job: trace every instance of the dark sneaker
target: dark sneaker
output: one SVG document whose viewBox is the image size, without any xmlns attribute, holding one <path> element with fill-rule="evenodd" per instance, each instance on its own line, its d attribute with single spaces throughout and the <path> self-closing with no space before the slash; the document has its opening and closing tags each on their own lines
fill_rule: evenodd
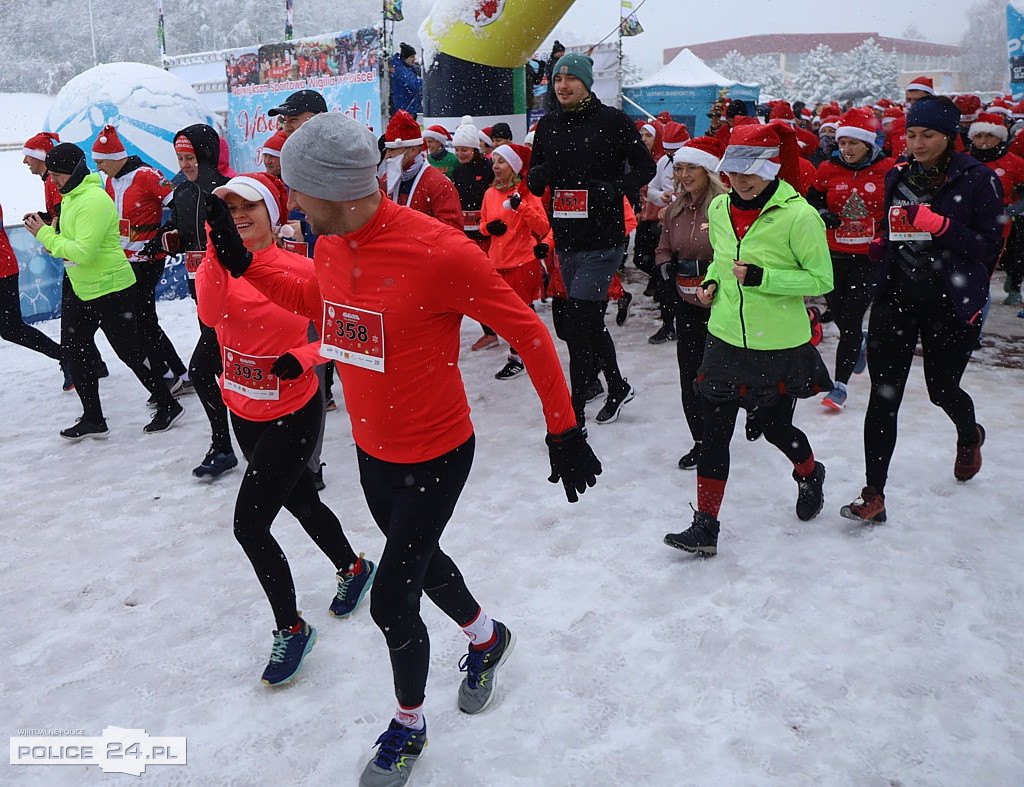
<svg viewBox="0 0 1024 787">
<path fill-rule="evenodd" d="M 181 387 L 179 390 L 178 395 L 195 394 L 195 389 L 194 384 L 191 379 L 179 378 L 181 383 Z"/>
<path fill-rule="evenodd" d="M 884 495 L 872 486 L 865 486 L 862 490 L 860 497 L 855 500 L 850 504 L 841 508 L 840 513 L 844 518 L 867 523 L 884 523 L 886 519 L 886 512 L 884 500 Z"/>
<path fill-rule="evenodd" d="M 325 412 L 329 412 L 337 410 L 337 405 L 333 396 L 329 396 L 326 400 L 325 405 Z"/>
<path fill-rule="evenodd" d="M 600 379 L 595 379 L 592 383 L 588 384 L 586 392 L 586 402 L 589 403 L 595 401 L 603 396 L 605 392 L 604 387 Z"/>
<path fill-rule="evenodd" d="M 170 378 L 162 378 L 171 394 L 176 397 L 181 396 L 183 385 L 183 381 L 177 376 Z M 146 402 L 147 407 L 153 409 L 157 407 L 159 403 L 155 394 L 152 394 Z"/>
<path fill-rule="evenodd" d="M 156 413 L 150 423 L 144 427 L 144 432 L 151 434 L 166 431 L 184 414 L 184 408 L 176 400 L 170 406 L 158 408 Z"/>
<path fill-rule="evenodd" d="M 261 679 L 264 684 L 276 686 L 285 684 L 292 680 L 299 670 L 306 655 L 312 650 L 317 638 L 316 630 L 299 617 L 299 631 L 293 633 L 287 630 L 273 631 L 274 639 L 271 657 Z"/>
<path fill-rule="evenodd" d="M 326 485 L 323 476 L 323 469 L 326 463 L 321 463 L 317 470 L 313 472 L 314 486 L 317 492 L 323 491 L 326 487 Z"/>
<path fill-rule="evenodd" d="M 697 442 L 690 451 L 679 459 L 678 465 L 679 469 L 690 470 L 696 469 L 700 453 L 701 443 Z"/>
<path fill-rule="evenodd" d="M 981 448 L 985 440 L 985 430 L 981 425 L 977 425 L 978 441 L 973 444 L 965 446 L 957 444 L 957 454 L 954 467 L 954 475 L 957 480 L 962 481 L 970 480 L 980 471 L 982 464 Z"/>
<path fill-rule="evenodd" d="M 656 333 L 648 338 L 648 343 L 654 345 L 658 345 L 670 342 L 676 340 L 676 335 L 674 331 L 667 326 L 662 326 Z"/>
<path fill-rule="evenodd" d="M 96 364 L 94 368 L 97 379 L 100 379 L 109 377 L 109 371 L 104 361 L 100 360 Z"/>
<path fill-rule="evenodd" d="M 509 380 L 522 375 L 525 371 L 524 365 L 521 361 L 509 359 L 503 368 L 495 374 L 495 379 L 500 380 Z"/>
<path fill-rule="evenodd" d="M 823 493 L 823 487 L 825 476 L 825 466 L 820 462 L 815 462 L 814 472 L 808 477 L 799 476 L 794 469 L 793 476 L 798 485 L 798 497 L 795 508 L 798 518 L 803 521 L 811 520 L 819 514 L 822 509 L 824 500 Z"/>
<path fill-rule="evenodd" d="M 693 521 L 690 527 L 683 532 L 674 534 L 670 533 L 664 537 L 664 543 L 675 548 L 707 557 L 717 555 L 717 543 L 720 527 L 719 521 L 709 513 L 698 511 L 694 511 Z"/>
<path fill-rule="evenodd" d="M 238 462 L 236 455 L 232 451 L 226 452 L 221 452 L 211 449 L 200 465 L 193 469 L 192 473 L 196 478 L 213 480 L 237 466 Z"/>
<path fill-rule="evenodd" d="M 745 434 L 747 440 L 752 442 L 761 438 L 763 434 L 763 425 L 756 407 L 747 411 L 744 430 Z"/>
<path fill-rule="evenodd" d="M 614 394 L 609 394 L 605 401 L 604 405 L 595 418 L 596 423 L 601 424 L 613 423 L 619 416 L 622 406 L 634 399 L 635 395 L 635 388 L 623 379 L 624 388 Z"/>
<path fill-rule="evenodd" d="M 496 671 L 507 659 L 512 652 L 516 642 L 515 636 L 505 625 L 498 621 L 494 621 L 497 638 L 496 643 L 486 650 L 481 651 L 470 646 L 468 652 L 459 663 L 460 671 L 467 673 L 459 689 L 458 696 L 458 706 L 461 711 L 468 714 L 475 714 L 484 710 L 492 701 L 496 684 Z"/>
<path fill-rule="evenodd" d="M 853 374 L 861 374 L 867 369 L 867 331 L 862 331 L 862 340 L 860 352 L 857 360 L 853 369 Z"/>
<path fill-rule="evenodd" d="M 84 416 L 77 419 L 75 425 L 61 431 L 59 436 L 71 442 L 77 442 L 86 438 L 101 439 L 105 439 L 109 437 L 109 431 L 105 419 L 95 422 L 85 420 Z"/>
<path fill-rule="evenodd" d="M 64 392 L 69 392 L 74 390 L 75 386 L 74 382 L 71 376 L 70 368 L 65 362 L 61 361 L 60 363 L 60 367 L 63 374 L 63 383 L 62 387 Z"/>
<path fill-rule="evenodd" d="M 427 745 L 425 726 L 422 730 L 414 730 L 404 726 L 396 720 L 392 720 L 387 730 L 374 743 L 379 746 L 377 752 L 367 765 L 360 777 L 359 787 L 400 787 L 408 782 L 413 767 Z"/>
<path fill-rule="evenodd" d="M 633 297 L 629 292 L 624 291 L 617 303 L 617 310 L 615 320 L 616 324 L 620 326 L 624 325 L 628 318 L 629 314 L 629 310 Z"/>
<path fill-rule="evenodd" d="M 338 583 L 336 595 L 330 606 L 330 614 L 338 618 L 344 618 L 353 614 L 364 597 L 371 587 L 376 571 L 376 565 L 371 561 L 365 558 L 360 553 L 361 567 L 360 573 L 354 575 L 348 572 L 338 572 L 336 576 Z"/>
</svg>

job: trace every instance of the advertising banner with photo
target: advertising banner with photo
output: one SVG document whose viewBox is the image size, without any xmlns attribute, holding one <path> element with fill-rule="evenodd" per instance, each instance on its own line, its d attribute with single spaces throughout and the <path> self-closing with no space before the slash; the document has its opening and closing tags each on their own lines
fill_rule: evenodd
<svg viewBox="0 0 1024 787">
<path fill-rule="evenodd" d="M 267 116 L 268 111 L 284 102 L 288 95 L 298 90 L 313 89 L 323 94 L 330 111 L 344 113 L 363 123 L 378 135 L 382 131 L 381 102 L 378 61 L 381 44 L 381 30 L 369 27 L 233 51 L 226 56 L 225 63 L 229 88 L 228 115 L 228 140 L 231 152 L 231 165 L 238 173 L 262 169 L 262 144 L 278 129 L 277 118 Z"/>
<path fill-rule="evenodd" d="M 1010 86 L 1014 100 L 1018 101 L 1024 98 L 1024 14 L 1012 3 L 1008 3 L 1006 9 L 1007 35 L 1007 52 L 1009 64 Z"/>
</svg>

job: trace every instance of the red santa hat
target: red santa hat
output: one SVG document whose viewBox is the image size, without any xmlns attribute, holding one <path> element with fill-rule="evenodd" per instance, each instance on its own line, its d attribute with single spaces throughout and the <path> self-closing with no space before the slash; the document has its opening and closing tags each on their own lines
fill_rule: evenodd
<svg viewBox="0 0 1024 787">
<path fill-rule="evenodd" d="M 524 175 L 528 169 L 531 150 L 525 146 L 514 143 L 500 145 L 492 151 L 492 157 L 496 155 L 501 157 L 512 169 L 518 175 Z"/>
<path fill-rule="evenodd" d="M 94 161 L 109 160 L 113 161 L 126 159 L 128 155 L 124 146 L 119 137 L 115 128 L 111 125 L 105 125 L 100 132 L 92 147 L 92 154 Z"/>
<path fill-rule="evenodd" d="M 971 125 L 969 129 L 968 136 L 973 140 L 976 134 L 987 133 L 993 134 L 1001 140 L 1005 142 L 1008 138 L 1008 130 L 1005 125 L 1002 117 L 998 114 L 988 112 L 984 112 L 979 114 L 977 118 Z"/>
<path fill-rule="evenodd" d="M 641 132 L 645 130 L 653 137 L 657 137 L 657 132 L 656 128 L 653 124 L 654 121 L 636 121 L 637 130 Z"/>
<path fill-rule="evenodd" d="M 287 138 L 287 134 L 283 130 L 279 130 L 263 143 L 262 152 L 264 156 L 268 155 L 280 157 L 282 148 L 284 143 Z"/>
<path fill-rule="evenodd" d="M 1024 118 L 1024 100 L 1011 107 L 1011 111 L 1010 116 L 1016 119 Z"/>
<path fill-rule="evenodd" d="M 1004 116 L 1010 116 L 1012 107 L 1009 102 L 1002 98 L 998 98 L 989 105 L 987 112 L 990 113 L 997 113 Z M 979 109 L 980 107 L 980 98 L 979 100 Z"/>
<path fill-rule="evenodd" d="M 666 151 L 672 151 L 680 149 L 683 145 L 690 137 L 685 124 L 672 121 L 664 125 L 662 139 L 662 145 Z"/>
<path fill-rule="evenodd" d="M 899 106 L 891 105 L 885 109 L 882 119 L 883 128 L 895 120 L 904 116 L 903 110 Z"/>
<path fill-rule="evenodd" d="M 781 141 L 775 130 L 769 125 L 762 125 L 754 122 L 734 126 L 730 138 L 730 142 L 718 167 L 719 172 L 755 175 L 767 180 L 772 180 L 778 175 L 780 168 L 780 155 Z"/>
<path fill-rule="evenodd" d="M 422 147 L 424 141 L 421 129 L 411 114 L 405 110 L 399 110 L 389 121 L 385 134 L 385 148 L 394 149 L 412 147 Z"/>
<path fill-rule="evenodd" d="M 703 167 L 710 172 L 717 172 L 725 151 L 721 141 L 713 137 L 701 136 L 687 140 L 683 146 L 673 153 L 673 164 L 688 163 Z"/>
<path fill-rule="evenodd" d="M 46 155 L 55 145 L 60 143 L 59 134 L 48 132 L 40 132 L 30 138 L 24 143 L 22 151 L 23 155 L 45 162 Z"/>
<path fill-rule="evenodd" d="M 432 139 L 444 145 L 451 143 L 452 136 L 445 127 L 438 125 L 433 125 L 422 132 L 423 139 Z"/>
<path fill-rule="evenodd" d="M 961 114 L 961 122 L 972 121 L 976 119 L 982 108 L 982 102 L 978 96 L 971 94 L 964 94 L 956 97 L 954 101 Z"/>
<path fill-rule="evenodd" d="M 819 127 L 819 133 L 830 131 L 834 133 L 837 128 L 839 120 L 839 116 L 833 115 L 827 115 L 822 118 L 822 121 Z"/>
<path fill-rule="evenodd" d="M 836 132 L 836 139 L 851 138 L 864 142 L 870 146 L 876 144 L 875 119 L 871 106 L 848 109 L 841 117 Z"/>
<path fill-rule="evenodd" d="M 918 76 L 904 87 L 906 91 L 919 91 L 935 95 L 934 86 L 932 78 L 924 76 Z"/>
<path fill-rule="evenodd" d="M 288 215 L 287 203 L 288 197 L 287 189 L 281 180 L 264 172 L 252 172 L 233 177 L 225 184 L 215 189 L 213 193 L 222 199 L 232 193 L 252 202 L 264 201 L 273 227 L 279 225 Z"/>
<path fill-rule="evenodd" d="M 488 126 L 483 128 L 479 130 L 478 135 L 480 141 L 490 147 L 493 145 L 493 141 L 490 135 L 492 130 L 492 126 Z"/>
<path fill-rule="evenodd" d="M 796 119 L 792 107 L 787 101 L 779 100 L 772 108 L 769 117 L 770 120 L 779 120 L 794 126 Z"/>
</svg>

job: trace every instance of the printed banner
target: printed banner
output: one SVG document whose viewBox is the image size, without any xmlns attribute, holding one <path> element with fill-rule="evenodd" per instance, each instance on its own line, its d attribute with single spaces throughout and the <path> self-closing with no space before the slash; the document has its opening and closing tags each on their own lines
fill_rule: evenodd
<svg viewBox="0 0 1024 787">
<path fill-rule="evenodd" d="M 1015 101 L 1024 100 L 1024 14 L 1008 2 L 1006 9 L 1007 33 L 1007 51 L 1009 66 L 1011 92 Z"/>
<path fill-rule="evenodd" d="M 643 29 L 633 10 L 633 3 L 629 0 L 621 0 L 620 11 L 620 20 L 619 35 L 622 37 L 629 37 L 638 35 L 642 33 Z"/>
<path fill-rule="evenodd" d="M 228 106 L 228 139 L 231 152 L 231 165 L 238 172 L 262 170 L 262 144 L 278 129 L 277 118 L 268 116 L 267 111 L 284 102 L 288 95 L 298 90 L 313 89 L 323 94 L 330 111 L 346 113 L 378 134 L 381 129 L 381 109 L 378 59 L 381 43 L 381 31 L 376 28 L 364 28 L 314 37 L 264 45 L 257 48 L 235 50 L 227 56 L 225 64 L 230 92 Z"/>
</svg>

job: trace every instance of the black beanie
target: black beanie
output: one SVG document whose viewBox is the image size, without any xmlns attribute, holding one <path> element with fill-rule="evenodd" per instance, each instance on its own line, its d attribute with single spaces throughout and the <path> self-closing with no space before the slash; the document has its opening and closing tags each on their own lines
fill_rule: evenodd
<svg viewBox="0 0 1024 787">
<path fill-rule="evenodd" d="M 490 135 L 492 139 L 498 138 L 512 140 L 513 138 L 512 132 L 509 124 L 500 121 L 492 126 Z"/>
<path fill-rule="evenodd" d="M 404 42 L 400 42 L 400 58 L 403 60 L 408 59 L 407 58 L 416 54 L 416 50 L 410 45 Z"/>
<path fill-rule="evenodd" d="M 47 153 L 45 161 L 47 169 L 51 172 L 59 174 L 72 174 L 81 161 L 85 159 L 85 154 L 77 145 L 65 142 L 55 146 Z"/>
</svg>

